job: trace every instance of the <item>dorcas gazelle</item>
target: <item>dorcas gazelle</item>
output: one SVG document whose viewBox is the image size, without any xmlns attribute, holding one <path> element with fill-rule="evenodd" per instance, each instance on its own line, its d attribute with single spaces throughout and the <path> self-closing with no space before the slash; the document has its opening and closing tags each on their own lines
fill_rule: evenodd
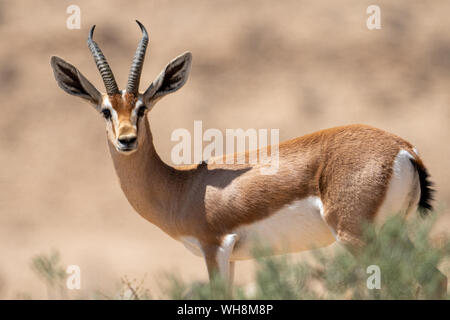
<svg viewBox="0 0 450 320">
<path fill-rule="evenodd" d="M 132 63 L 126 90 L 119 90 L 107 60 L 93 38 L 94 26 L 90 31 L 88 45 L 106 87 L 106 93 L 102 94 L 72 65 L 55 55 L 50 60 L 57 83 L 64 91 L 88 101 L 105 118 L 109 148 L 122 189 L 132 207 L 143 217 L 186 246 L 197 255 L 204 257 L 210 277 L 217 272 L 227 279 L 232 280 L 235 260 L 251 259 L 252 239 L 263 239 L 271 245 L 274 254 L 294 252 L 327 246 L 337 241 L 347 246 L 357 248 L 364 245 L 361 235 L 362 221 L 374 222 L 393 212 L 400 212 L 405 216 L 418 208 L 423 214 L 431 209 L 431 189 L 427 171 L 415 148 L 408 142 L 397 136 L 366 125 L 350 125 L 320 131 L 281 143 L 278 147 L 279 167 L 275 175 L 261 174 L 260 164 L 225 164 L 215 158 L 203 163 L 187 166 L 172 167 L 162 161 L 155 150 L 152 133 L 146 115 L 162 97 L 179 89 L 185 84 L 190 70 L 192 57 L 189 51 L 173 59 L 142 94 L 138 90 L 148 39 L 147 31 L 141 23 L 137 22 L 143 34 Z"/>
</svg>

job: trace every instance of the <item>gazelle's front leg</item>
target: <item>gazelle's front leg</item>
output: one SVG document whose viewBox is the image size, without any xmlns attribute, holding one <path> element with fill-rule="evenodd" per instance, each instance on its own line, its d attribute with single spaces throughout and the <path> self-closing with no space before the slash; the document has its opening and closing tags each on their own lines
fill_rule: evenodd
<svg viewBox="0 0 450 320">
<path fill-rule="evenodd" d="M 230 288 L 231 288 L 234 276 L 234 262 L 230 262 L 230 258 L 237 240 L 237 234 L 227 234 L 223 239 L 221 245 L 210 245 L 204 246 L 204 252 L 205 260 L 207 265 L 210 282 L 217 274 L 223 279 L 228 282 Z"/>
</svg>

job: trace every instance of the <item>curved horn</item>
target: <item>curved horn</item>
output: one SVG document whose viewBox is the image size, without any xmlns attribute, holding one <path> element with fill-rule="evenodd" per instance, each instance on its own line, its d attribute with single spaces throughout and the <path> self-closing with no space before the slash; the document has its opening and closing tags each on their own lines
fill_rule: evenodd
<svg viewBox="0 0 450 320">
<path fill-rule="evenodd" d="M 88 41 L 88 46 L 94 58 L 97 67 L 100 73 L 102 78 L 105 85 L 106 91 L 108 95 L 113 95 L 119 93 L 119 90 L 116 83 L 114 76 L 110 67 L 105 57 L 96 42 L 92 40 L 94 30 L 95 28 L 95 24 L 91 29 L 89 34 Z"/>
<path fill-rule="evenodd" d="M 143 35 L 141 40 L 138 45 L 130 70 L 128 80 L 126 91 L 134 94 L 138 93 L 140 79 L 146 51 L 147 45 L 149 40 L 147 31 L 143 25 L 137 20 L 136 21 L 139 26 L 141 30 Z"/>
</svg>

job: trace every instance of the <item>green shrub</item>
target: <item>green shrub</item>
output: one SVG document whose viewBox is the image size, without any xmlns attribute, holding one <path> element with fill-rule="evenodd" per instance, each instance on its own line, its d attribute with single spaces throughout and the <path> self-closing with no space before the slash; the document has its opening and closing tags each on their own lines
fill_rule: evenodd
<svg viewBox="0 0 450 320">
<path fill-rule="evenodd" d="M 341 246 L 337 246 L 334 251 L 312 250 L 307 258 L 295 263 L 290 255 L 271 256 L 271 250 L 260 242 L 255 246 L 253 251 L 256 261 L 256 270 L 251 287 L 235 286 L 231 293 L 226 282 L 218 276 L 210 283 L 197 281 L 188 284 L 173 274 L 166 277 L 167 282 L 163 290 L 164 298 L 175 299 L 277 299 L 281 300 L 304 299 L 423 299 L 448 298 L 447 294 L 439 291 L 444 281 L 443 276 L 436 268 L 447 262 L 450 255 L 450 242 L 446 239 L 438 246 L 430 244 L 430 232 L 436 220 L 432 218 L 424 219 L 417 219 L 407 223 L 398 216 L 393 216 L 378 230 L 372 225 L 365 225 L 363 229 L 366 246 L 353 254 Z M 33 257 L 31 265 L 32 269 L 44 282 L 47 288 L 49 298 L 67 298 L 65 287 L 66 273 L 60 262 L 59 254 L 55 251 L 48 255 L 43 254 Z M 99 293 L 89 296 L 93 298 L 120 299 L 151 299 L 149 291 L 143 287 L 143 281 L 129 280 L 124 276 L 117 292 L 110 295 Z M 380 275 L 379 288 L 376 288 L 375 274 L 379 269 Z"/>
<path fill-rule="evenodd" d="M 325 254 L 320 250 L 313 250 L 310 258 L 300 262 L 293 262 L 289 255 L 269 257 L 270 249 L 260 245 L 255 247 L 256 269 L 254 289 L 250 291 L 238 286 L 234 288 L 233 297 L 237 299 L 404 299 L 423 299 L 448 298 L 447 294 L 441 295 L 439 290 L 444 279 L 436 267 L 449 258 L 450 244 L 447 239 L 438 247 L 431 245 L 429 237 L 435 219 L 420 219 L 407 223 L 398 216 L 393 216 L 377 231 L 373 225 L 364 226 L 364 238 L 367 245 L 355 255 L 344 248 L 338 247 L 333 254 Z M 231 298 L 226 294 L 226 285 L 220 279 L 213 281 L 212 285 L 200 282 L 187 284 L 172 276 L 170 285 L 166 292 L 169 299 L 214 299 Z M 372 275 L 374 271 L 370 268 L 379 269 L 381 277 L 380 288 L 369 289 L 368 284 L 374 284 Z"/>
<path fill-rule="evenodd" d="M 46 287 L 47 291 L 47 295 L 49 299 L 66 298 L 65 282 L 67 275 L 64 268 L 61 264 L 60 260 L 60 256 L 57 251 L 53 250 L 50 254 L 40 254 L 33 257 L 31 263 L 31 268 L 35 273 L 44 283 Z"/>
</svg>

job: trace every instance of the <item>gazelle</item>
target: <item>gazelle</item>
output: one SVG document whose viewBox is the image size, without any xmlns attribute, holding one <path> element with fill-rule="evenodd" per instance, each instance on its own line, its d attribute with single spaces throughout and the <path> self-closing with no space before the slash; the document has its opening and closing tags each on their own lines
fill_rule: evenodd
<svg viewBox="0 0 450 320">
<path fill-rule="evenodd" d="M 187 80 L 191 65 L 192 55 L 187 52 L 173 59 L 143 93 L 139 93 L 139 83 L 148 41 L 148 34 L 144 26 L 137 21 L 143 34 L 132 63 L 126 90 L 119 90 L 112 72 L 105 57 L 93 38 L 94 25 L 89 33 L 88 45 L 106 87 L 106 94 L 101 93 L 72 65 L 55 55 L 50 60 L 57 83 L 66 92 L 88 101 L 105 118 L 108 144 L 122 190 L 133 208 L 143 217 L 186 246 L 197 255 L 204 257 L 210 277 L 217 272 L 232 281 L 235 260 L 251 259 L 251 240 L 260 237 L 272 246 L 274 254 L 294 252 L 327 246 L 337 241 L 352 248 L 364 245 L 360 228 L 363 221 L 375 221 L 392 212 L 402 212 L 405 216 L 418 208 L 423 214 L 431 209 L 432 191 L 427 170 L 414 147 L 400 137 L 366 125 L 350 125 L 319 131 L 279 144 L 279 168 L 276 174 L 266 175 L 261 173 L 261 164 L 222 164 L 214 158 L 200 164 L 172 167 L 162 162 L 155 149 L 147 114 L 162 97 L 181 88 Z M 258 150 L 245 153 L 247 157 Z"/>
</svg>

